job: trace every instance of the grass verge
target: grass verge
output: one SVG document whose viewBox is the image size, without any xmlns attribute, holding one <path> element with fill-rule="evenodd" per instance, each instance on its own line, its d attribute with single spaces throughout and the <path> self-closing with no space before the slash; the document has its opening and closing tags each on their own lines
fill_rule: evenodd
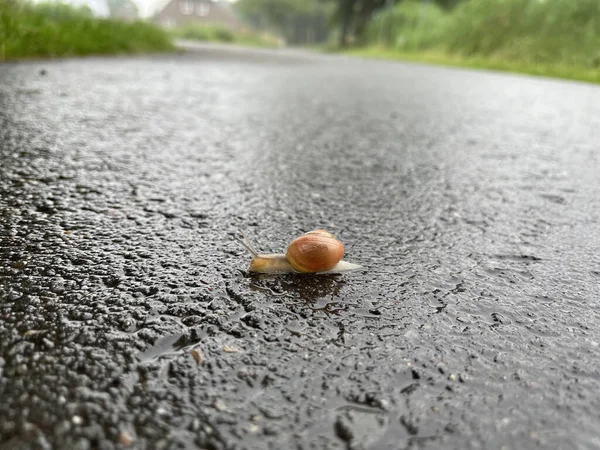
<svg viewBox="0 0 600 450">
<path fill-rule="evenodd" d="M 79 56 L 97 54 L 116 54 L 173 51 L 174 46 L 169 35 L 157 27 L 142 21 L 128 22 L 94 17 L 87 7 L 74 7 L 59 3 L 44 3 L 34 4 L 21 2 L 17 0 L 0 0 L 0 61 L 15 59 L 46 57 Z"/>
<path fill-rule="evenodd" d="M 491 70 L 526 74 L 539 76 L 582 81 L 600 84 L 600 69 L 582 69 L 570 66 L 564 66 L 556 64 L 530 64 L 478 57 L 466 57 L 433 51 L 411 52 L 405 52 L 377 47 L 357 47 L 339 51 L 339 53 L 360 57 L 379 59 L 418 62 L 438 65 Z"/>
<path fill-rule="evenodd" d="M 176 28 L 171 31 L 172 36 L 183 39 L 202 41 L 226 43 L 232 43 L 240 45 L 271 48 L 281 46 L 280 41 L 273 36 L 247 31 L 233 31 L 225 27 L 218 25 L 209 24 L 205 25 L 189 25 Z"/>
<path fill-rule="evenodd" d="M 358 40 L 357 48 L 351 49 L 346 53 L 368 57 L 416 61 L 445 65 L 505 71 L 600 83 L 600 2 L 595 0 L 463 0 L 453 9 L 442 9 L 433 2 L 424 2 L 417 0 L 404 0 L 391 8 L 382 10 L 374 17 Z"/>
</svg>

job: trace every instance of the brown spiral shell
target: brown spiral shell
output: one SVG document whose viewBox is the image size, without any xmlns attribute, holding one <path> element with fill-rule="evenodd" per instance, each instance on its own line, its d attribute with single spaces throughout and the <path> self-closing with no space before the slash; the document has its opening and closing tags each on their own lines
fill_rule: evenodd
<svg viewBox="0 0 600 450">
<path fill-rule="evenodd" d="M 289 262 L 296 271 L 301 272 L 308 273 L 324 271 L 328 270 L 335 266 L 342 258 L 344 254 L 344 245 L 331 234 L 324 230 L 316 230 L 304 234 L 292 241 L 287 250 L 286 257 Z"/>
</svg>

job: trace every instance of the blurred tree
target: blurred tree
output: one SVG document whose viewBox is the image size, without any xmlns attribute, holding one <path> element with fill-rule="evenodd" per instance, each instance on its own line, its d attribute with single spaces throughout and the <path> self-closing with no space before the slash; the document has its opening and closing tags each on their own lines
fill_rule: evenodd
<svg viewBox="0 0 600 450">
<path fill-rule="evenodd" d="M 328 20 L 330 16 L 331 6 L 316 0 L 239 0 L 235 5 L 240 14 L 250 25 L 260 30 L 268 30 L 273 31 L 285 38 L 287 42 L 295 44 L 310 44 L 326 40 L 328 33 Z"/>
<path fill-rule="evenodd" d="M 321 0 L 324 2 L 331 2 L 335 3 L 335 9 L 332 17 L 334 25 L 339 26 L 339 45 L 343 47 L 347 45 L 350 37 L 359 38 L 363 33 L 366 27 L 373 17 L 375 13 L 383 9 L 390 9 L 395 5 L 404 0 Z M 434 3 L 445 9 L 450 9 L 465 0 L 420 0 L 422 4 Z"/>
<path fill-rule="evenodd" d="M 333 1 L 336 5 L 335 10 L 332 17 L 333 23 L 339 27 L 339 46 L 347 46 L 350 36 L 359 36 L 363 31 L 370 20 L 374 12 L 387 5 L 391 5 L 400 0 L 323 0 L 326 1 Z"/>
<path fill-rule="evenodd" d="M 238 0 L 235 4 L 242 17 L 255 28 L 274 31 L 282 36 L 290 43 L 309 43 L 321 42 L 327 39 L 329 28 L 333 26 L 338 29 L 339 46 L 346 46 L 351 39 L 360 37 L 373 17 L 377 12 L 387 8 L 391 9 L 394 5 L 406 0 Z M 463 0 L 413 0 L 426 4 L 433 3 L 445 9 L 451 9 Z"/>
<path fill-rule="evenodd" d="M 85 17 L 89 18 L 93 18 L 93 10 L 87 5 L 72 6 L 72 5 L 65 3 L 50 1 L 43 1 L 36 4 L 36 10 L 51 18 L 58 19 L 69 19 Z M 26 3 L 22 3 L 17 0 L 14 4 L 26 5 Z"/>
</svg>

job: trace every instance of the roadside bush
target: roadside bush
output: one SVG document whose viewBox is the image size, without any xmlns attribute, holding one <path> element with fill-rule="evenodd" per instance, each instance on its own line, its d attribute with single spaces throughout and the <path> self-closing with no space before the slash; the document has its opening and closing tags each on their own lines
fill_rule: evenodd
<svg viewBox="0 0 600 450">
<path fill-rule="evenodd" d="M 220 25 L 212 24 L 201 25 L 191 24 L 173 29 L 171 33 L 175 37 L 183 39 L 228 43 L 235 43 L 263 47 L 273 47 L 278 46 L 278 41 L 272 36 L 258 34 L 250 31 L 233 31 Z"/>
<path fill-rule="evenodd" d="M 93 11 L 87 6 L 73 6 L 68 4 L 49 1 L 43 1 L 45 2 L 36 3 L 34 7 L 37 12 L 53 19 L 60 20 L 78 19 L 84 17 L 89 18 L 93 18 Z"/>
<path fill-rule="evenodd" d="M 460 4 L 450 15 L 444 34 L 444 43 L 448 51 L 467 56 L 482 56 L 538 64 L 556 63 L 586 67 L 597 67 L 600 62 L 600 2 L 593 0 L 469 0 Z"/>
<path fill-rule="evenodd" d="M 403 51 L 432 51 L 472 58 L 481 58 L 498 61 L 513 62 L 528 65 L 556 65 L 586 69 L 600 68 L 600 0 L 465 0 L 447 13 L 430 3 L 425 4 L 412 0 L 405 0 L 389 11 L 384 11 L 375 17 L 364 32 L 363 43 L 367 45 L 381 45 Z"/>
<path fill-rule="evenodd" d="M 9 0 L 0 0 L 0 60 L 29 57 L 60 56 L 69 56 L 97 54 L 132 53 L 154 51 L 164 51 L 174 49 L 169 36 L 162 30 L 148 23 L 140 21 L 131 23 L 108 19 L 94 18 L 88 7 L 77 8 L 61 3 L 47 3 L 33 4 Z"/>
<path fill-rule="evenodd" d="M 222 26 L 210 24 L 204 25 L 195 25 L 186 25 L 173 30 L 173 35 L 180 38 L 185 39 L 220 42 L 234 42 L 234 36 L 232 31 Z"/>
<path fill-rule="evenodd" d="M 382 45 L 408 51 L 434 47 L 442 42 L 442 35 L 447 17 L 439 7 L 432 3 L 423 4 L 417 1 L 409 0 L 400 3 L 388 11 L 383 11 L 373 18 L 365 31 L 365 43 L 373 45 Z"/>
</svg>

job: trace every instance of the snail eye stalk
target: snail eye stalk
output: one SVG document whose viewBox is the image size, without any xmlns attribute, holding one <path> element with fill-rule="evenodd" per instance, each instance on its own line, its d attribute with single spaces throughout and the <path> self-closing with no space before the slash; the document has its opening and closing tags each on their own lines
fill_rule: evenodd
<svg viewBox="0 0 600 450">
<path fill-rule="evenodd" d="M 237 237 L 238 241 L 250 252 L 253 257 L 257 257 L 258 253 L 247 236 L 240 230 L 237 231 L 241 234 L 242 238 Z"/>
</svg>

